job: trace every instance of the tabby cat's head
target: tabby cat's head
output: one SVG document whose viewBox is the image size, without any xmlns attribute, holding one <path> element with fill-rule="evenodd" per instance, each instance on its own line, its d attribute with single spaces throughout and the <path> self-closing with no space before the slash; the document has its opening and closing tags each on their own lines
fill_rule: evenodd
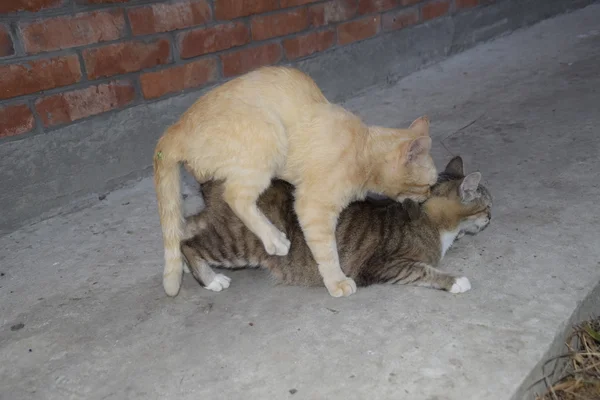
<svg viewBox="0 0 600 400">
<path fill-rule="evenodd" d="M 438 215 L 444 214 L 448 230 L 459 231 L 458 237 L 468 234 L 475 234 L 486 228 L 491 220 L 492 196 L 485 186 L 481 185 L 481 173 L 474 172 L 464 176 L 463 161 L 460 156 L 455 156 L 447 165 L 444 171 L 439 174 L 437 182 L 432 188 L 430 199 L 424 205 Z"/>
</svg>

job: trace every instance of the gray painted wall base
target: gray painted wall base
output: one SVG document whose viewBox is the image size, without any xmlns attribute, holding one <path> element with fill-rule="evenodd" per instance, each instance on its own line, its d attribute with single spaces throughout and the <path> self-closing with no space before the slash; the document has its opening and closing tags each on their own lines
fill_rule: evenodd
<svg viewBox="0 0 600 400">
<path fill-rule="evenodd" d="M 68 212 L 98 201 L 99 195 L 113 190 L 149 174 L 154 146 L 164 129 L 178 117 L 204 91 L 195 91 L 164 100 L 90 118 L 79 123 L 44 134 L 0 144 L 0 160 L 2 191 L 0 195 L 0 234 L 5 234 L 19 227 L 62 212 Z M 402 77 L 473 45 L 561 13 L 591 4 L 595 0 L 497 0 L 494 4 L 464 12 L 407 29 L 387 34 L 349 46 L 333 50 L 313 58 L 294 64 L 314 78 L 330 100 L 339 102 L 370 86 L 395 82 Z"/>
</svg>

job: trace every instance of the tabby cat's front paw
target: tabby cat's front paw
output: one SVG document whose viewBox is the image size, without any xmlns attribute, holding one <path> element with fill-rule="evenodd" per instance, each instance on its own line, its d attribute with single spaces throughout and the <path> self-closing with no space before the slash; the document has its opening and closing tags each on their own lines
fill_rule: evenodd
<svg viewBox="0 0 600 400">
<path fill-rule="evenodd" d="M 332 297 L 345 297 L 349 296 L 353 294 L 358 290 L 356 284 L 352 278 L 347 278 L 340 281 L 326 282 L 325 284 L 327 289 Z"/>
<path fill-rule="evenodd" d="M 449 291 L 454 294 L 463 293 L 471 289 L 471 285 L 469 280 L 465 277 L 458 277 L 460 278 L 456 278 L 455 282 L 452 286 Z"/>
</svg>

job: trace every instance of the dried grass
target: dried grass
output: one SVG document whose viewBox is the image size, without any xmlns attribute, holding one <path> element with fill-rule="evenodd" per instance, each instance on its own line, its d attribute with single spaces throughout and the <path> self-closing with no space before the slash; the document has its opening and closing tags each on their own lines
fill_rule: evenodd
<svg viewBox="0 0 600 400">
<path fill-rule="evenodd" d="M 545 365 L 559 358 L 566 359 L 561 372 L 557 374 L 555 370 L 544 378 L 548 390 L 542 395 L 537 396 L 535 400 L 600 400 L 600 317 L 594 319 L 581 323 L 573 327 L 573 331 L 566 341 L 567 353 L 547 361 Z M 556 377 L 552 383 L 549 379 L 550 375 Z"/>
</svg>

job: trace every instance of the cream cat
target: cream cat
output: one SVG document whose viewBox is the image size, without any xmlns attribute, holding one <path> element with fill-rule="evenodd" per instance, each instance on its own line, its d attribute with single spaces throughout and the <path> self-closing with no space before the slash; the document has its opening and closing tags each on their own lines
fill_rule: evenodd
<svg viewBox="0 0 600 400">
<path fill-rule="evenodd" d="M 157 144 L 154 159 L 155 184 L 165 249 L 165 263 L 163 286 L 168 295 L 175 296 L 179 291 L 183 269 L 180 245 L 183 221 L 180 188 L 179 164 L 183 163 L 200 183 L 213 179 L 224 180 L 223 198 L 248 229 L 259 238 L 268 254 L 284 256 L 289 252 L 290 240 L 257 208 L 257 198 L 271 183 L 272 178 L 280 178 L 296 186 L 295 209 L 308 245 L 317 263 L 319 272 L 328 291 L 333 297 L 348 296 L 356 291 L 356 283 L 342 272 L 336 247 L 335 228 L 339 214 L 351 201 L 363 199 L 368 191 L 380 193 L 399 200 L 409 198 L 419 201 L 426 199 L 437 177 L 437 171 L 430 154 L 429 122 L 426 116 L 415 120 L 408 129 L 392 129 L 365 125 L 358 117 L 338 106 L 329 103 L 313 80 L 299 70 L 285 67 L 263 67 L 225 83 L 204 95 L 183 114 L 179 121 L 169 127 Z"/>
</svg>

